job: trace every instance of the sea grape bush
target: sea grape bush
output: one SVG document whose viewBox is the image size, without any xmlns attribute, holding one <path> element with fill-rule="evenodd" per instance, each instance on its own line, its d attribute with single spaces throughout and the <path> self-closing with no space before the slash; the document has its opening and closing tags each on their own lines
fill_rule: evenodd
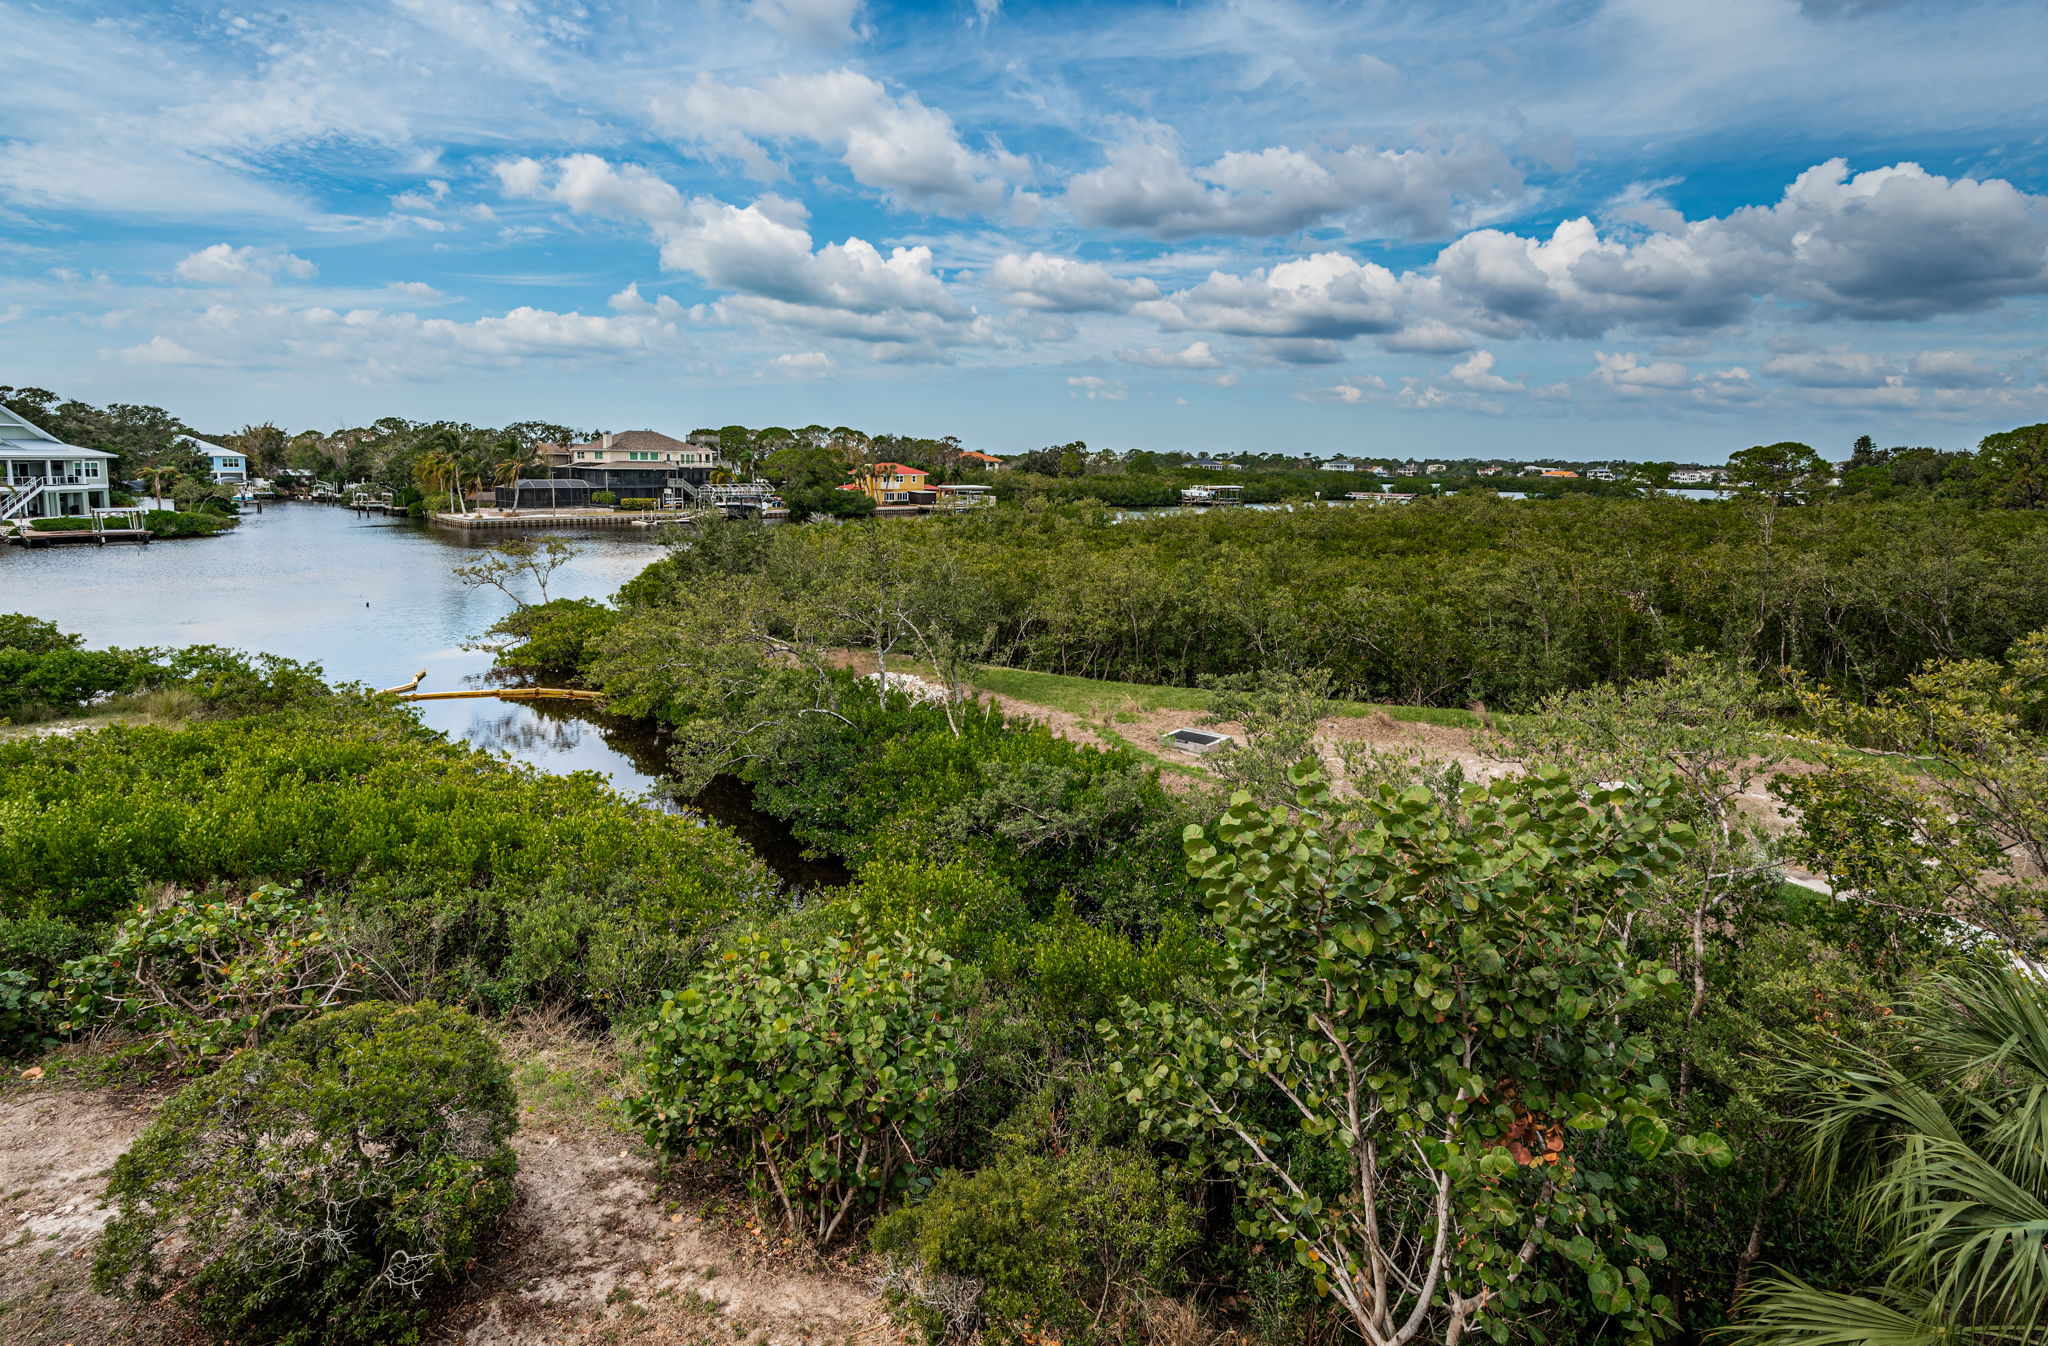
<svg viewBox="0 0 2048 1346">
<path fill-rule="evenodd" d="M 833 935 L 807 942 L 746 933 L 681 991 L 665 997 L 646 1037 L 645 1090 L 627 1105 L 651 1142 L 673 1152 L 725 1157 L 744 1167 L 753 1197 L 794 1235 L 825 1244 L 894 1197 L 925 1185 L 929 1146 L 946 1100 L 958 1087 L 962 1019 L 955 1002 L 955 965 L 948 956 L 906 933 L 879 936 Z"/>
<path fill-rule="evenodd" d="M 283 887 L 268 884 L 242 896 L 165 889 L 119 925 L 98 951 L 67 964 L 57 978 L 56 995 L 63 1008 L 62 1028 L 72 1033 L 106 1022 L 153 1034 L 187 1061 L 254 1046 L 294 1016 L 318 1014 L 347 999 L 366 976 L 366 969 L 346 948 L 325 903 Z"/>
<path fill-rule="evenodd" d="M 1307 765 L 1296 770 L 1299 812 L 1257 809 L 1242 792 L 1213 829 L 1189 828 L 1185 848 L 1227 949 L 1227 972 L 1211 996 L 1189 1003 L 1124 1004 L 1124 1020 L 1102 1028 L 1146 1133 L 1192 1144 L 1237 1181 L 1247 1230 L 1289 1249 L 1370 1346 L 1399 1346 L 1425 1324 L 1446 1343 L 1480 1330 L 1500 1339 L 1523 1313 L 1578 1292 L 1637 1333 L 1669 1315 L 1641 1263 L 1663 1256 L 1657 1237 L 1613 1225 L 1615 1178 L 1596 1167 L 1600 1134 L 1614 1129 L 1645 1159 L 1669 1145 L 1665 1088 L 1627 1014 L 1676 982 L 1670 968 L 1629 956 L 1620 935 L 1654 874 L 1674 866 L 1685 838 L 1655 784 L 1583 794 L 1555 770 L 1468 790 L 1449 808 L 1425 789 L 1384 786 L 1350 813 L 1338 812 L 1328 785 Z M 1547 1253 L 1579 1269 L 1577 1288 L 1553 1279 Z M 1688 1137 L 1677 1149 L 1726 1154 Z"/>
<path fill-rule="evenodd" d="M 92 1281 L 98 1291 L 145 1302 L 178 1290 L 212 1339 L 244 1346 L 415 1341 L 432 1289 L 445 1285 L 468 1262 L 512 1199 L 516 1158 L 507 1141 L 516 1127 L 516 1099 L 496 1045 L 476 1020 L 453 1008 L 369 1002 L 308 1019 L 178 1092 L 114 1166 L 106 1196 L 117 1208 L 95 1258 Z"/>
</svg>

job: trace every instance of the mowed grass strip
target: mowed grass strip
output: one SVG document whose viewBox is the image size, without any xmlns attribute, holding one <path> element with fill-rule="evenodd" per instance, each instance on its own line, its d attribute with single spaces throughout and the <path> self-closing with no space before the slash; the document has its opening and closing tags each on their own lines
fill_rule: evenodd
<svg viewBox="0 0 2048 1346">
<path fill-rule="evenodd" d="M 1021 701 L 1084 716 L 1096 716 L 1121 710 L 1134 704 L 1148 710 L 1209 711 L 1215 694 L 1204 689 L 1119 682 L 994 666 L 978 666 L 970 677 L 975 687 Z M 1383 705 L 1350 701 L 1336 702 L 1336 715 L 1367 716 L 1382 711 L 1396 720 L 1462 728 L 1479 728 L 1479 717 L 1468 709 Z"/>
</svg>

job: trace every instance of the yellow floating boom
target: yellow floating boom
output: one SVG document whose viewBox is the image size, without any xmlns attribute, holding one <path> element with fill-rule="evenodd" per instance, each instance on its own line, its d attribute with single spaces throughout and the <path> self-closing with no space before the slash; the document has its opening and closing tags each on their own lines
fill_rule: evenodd
<svg viewBox="0 0 2048 1346">
<path fill-rule="evenodd" d="M 602 701 L 603 693 L 578 689 L 542 688 L 502 688 L 431 692 L 398 693 L 397 699 L 405 701 L 492 698 L 515 701 L 550 699 L 565 699 L 583 701 Z"/>
</svg>

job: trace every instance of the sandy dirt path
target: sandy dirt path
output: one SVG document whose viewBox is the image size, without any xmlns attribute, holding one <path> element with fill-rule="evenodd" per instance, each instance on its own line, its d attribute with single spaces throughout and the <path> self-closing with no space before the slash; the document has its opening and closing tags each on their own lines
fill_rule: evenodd
<svg viewBox="0 0 2048 1346">
<path fill-rule="evenodd" d="M 425 1337 L 443 1346 L 550 1346 L 617 1343 L 789 1346 L 901 1346 L 874 1293 L 872 1267 L 791 1254 L 778 1234 L 752 1228 L 742 1193 L 688 1169 L 665 1168 L 651 1150 L 594 1115 L 576 1118 L 556 1109 L 530 1120 L 512 1141 L 520 1159 L 516 1203 L 492 1246 L 454 1290 Z M 108 1171 L 171 1092 L 171 1088 L 87 1088 L 59 1080 L 12 1080 L 0 1086 L 0 1342 L 13 1346 L 184 1346 L 202 1339 L 171 1305 L 134 1307 L 93 1294 L 88 1277 L 95 1241 L 112 1213 L 99 1202 Z"/>
</svg>

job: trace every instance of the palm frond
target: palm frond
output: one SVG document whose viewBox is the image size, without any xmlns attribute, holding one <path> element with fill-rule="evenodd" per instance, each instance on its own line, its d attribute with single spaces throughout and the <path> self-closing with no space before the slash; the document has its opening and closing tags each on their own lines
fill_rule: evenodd
<svg viewBox="0 0 2048 1346">
<path fill-rule="evenodd" d="M 1860 1295 L 1821 1290 L 1793 1277 L 1764 1280 L 1744 1298 L 1742 1320 L 1721 1332 L 1723 1340 L 1754 1343 L 1758 1346 L 1976 1346 L 1981 1339 L 1951 1324 L 1930 1319 L 1926 1303 L 1907 1300 L 1890 1303 Z"/>
</svg>

